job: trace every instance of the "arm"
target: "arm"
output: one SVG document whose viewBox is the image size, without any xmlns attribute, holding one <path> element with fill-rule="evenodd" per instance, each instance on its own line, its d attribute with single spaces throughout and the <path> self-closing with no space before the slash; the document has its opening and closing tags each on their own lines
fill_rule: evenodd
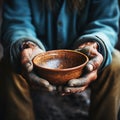
<svg viewBox="0 0 120 120">
<path fill-rule="evenodd" d="M 32 24 L 31 10 L 30 9 L 29 0 L 16 0 L 8 1 L 10 0 L 5 0 L 3 6 L 3 19 L 2 28 L 2 32 L 1 37 L 2 35 L 1 41 L 4 47 L 5 51 L 5 55 L 7 55 L 7 58 L 10 58 L 10 63 L 19 63 L 19 54 L 21 47 L 20 47 L 23 41 L 28 41 L 28 40 L 33 42 L 37 44 L 41 49 L 45 50 L 45 49 L 41 42 L 37 39 L 34 26 Z"/>
<path fill-rule="evenodd" d="M 80 46 L 78 45 L 85 43 L 83 42 L 93 41 L 98 43 L 99 47 L 98 51 L 102 54 L 104 58 L 103 62 L 101 66 L 103 68 L 109 64 L 110 64 L 111 60 L 112 60 L 112 56 L 111 54 L 118 39 L 118 35 L 119 27 L 118 29 L 119 23 L 119 14 L 118 1 L 116 0 L 92 0 L 92 2 L 90 8 L 88 19 L 88 24 L 87 24 L 85 29 L 81 37 L 80 36 L 75 44 L 75 46 Z"/>
<path fill-rule="evenodd" d="M 38 88 L 46 90 L 51 91 L 53 90 L 53 86 L 49 84 L 49 82 L 48 81 L 43 79 L 36 75 L 33 69 L 33 65 L 32 61 L 33 57 L 40 53 L 45 51 L 45 49 L 41 42 L 37 39 L 34 26 L 32 23 L 32 17 L 30 8 L 29 4 L 29 0 L 11 0 L 13 1 L 8 0 L 4 0 L 3 13 L 2 33 L 2 41 L 1 41 L 4 47 L 5 53 L 5 57 L 7 60 L 12 65 L 12 69 L 14 66 L 14 69 L 22 75 L 26 80 L 30 86 L 31 87 Z"/>
<path fill-rule="evenodd" d="M 67 95 L 73 93 L 81 92 L 85 90 L 93 81 L 97 79 L 98 70 L 100 70 L 104 68 L 105 66 L 109 65 L 112 59 L 112 52 L 116 43 L 118 38 L 118 34 L 119 12 L 117 0 L 96 0 L 92 0 L 92 3 L 90 7 L 91 9 L 89 15 L 88 24 L 87 24 L 83 34 L 82 36 L 78 38 L 77 42 L 75 44 L 75 48 L 79 48 L 80 50 L 81 51 L 86 53 L 89 57 L 89 61 L 86 66 L 85 70 L 83 74 L 80 78 L 71 80 L 65 85 L 67 86 L 60 86 L 58 90 L 63 94 L 61 95 Z"/>
</svg>

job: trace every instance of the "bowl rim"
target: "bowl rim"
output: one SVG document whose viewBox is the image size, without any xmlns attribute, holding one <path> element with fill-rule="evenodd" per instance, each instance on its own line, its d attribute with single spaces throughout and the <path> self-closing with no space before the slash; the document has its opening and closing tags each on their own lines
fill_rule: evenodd
<svg viewBox="0 0 120 120">
<path fill-rule="evenodd" d="M 38 54 L 32 59 L 33 65 L 33 66 L 37 66 L 35 67 L 48 71 L 50 70 L 51 71 L 61 72 L 59 71 L 63 72 L 62 71 L 64 72 L 66 71 L 70 71 L 76 69 L 77 69 L 85 65 L 85 63 L 86 65 L 89 60 L 88 56 L 81 52 L 73 50 L 64 49 L 60 49 L 58 50 L 51 50 L 44 52 Z M 46 53 L 47 52 L 47 53 L 51 52 L 55 52 L 56 51 L 63 51 L 67 52 L 67 51 L 69 52 L 73 52 L 78 53 L 82 55 L 86 58 L 86 60 L 83 64 L 70 68 L 61 69 L 53 68 L 55 69 L 50 68 L 42 67 L 35 63 L 35 59 L 41 54 L 41 55 Z"/>
</svg>

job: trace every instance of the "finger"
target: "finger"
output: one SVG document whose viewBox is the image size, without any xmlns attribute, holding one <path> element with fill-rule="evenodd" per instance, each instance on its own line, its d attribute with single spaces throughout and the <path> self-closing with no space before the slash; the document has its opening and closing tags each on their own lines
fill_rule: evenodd
<svg viewBox="0 0 120 120">
<path fill-rule="evenodd" d="M 48 87 L 49 86 L 49 82 L 46 80 L 37 76 L 37 75 L 32 72 L 33 73 L 29 73 L 28 75 L 30 82 L 34 82 L 34 84 L 38 84 L 40 86 Z"/>
<path fill-rule="evenodd" d="M 89 84 L 97 78 L 97 71 L 94 71 L 90 73 L 82 78 L 78 79 L 76 83 L 76 81 L 72 80 L 71 81 L 68 85 L 69 86 L 64 87 L 61 91 L 62 95 L 67 95 L 75 93 L 78 93 L 84 91 L 89 85 Z M 84 82 L 84 85 L 83 82 L 81 82 L 82 81 L 80 80 L 84 80 L 87 82 Z M 82 86 L 81 84 L 81 83 L 82 83 Z"/>
<path fill-rule="evenodd" d="M 90 83 L 96 79 L 97 77 L 97 70 L 93 71 L 85 75 L 80 78 L 76 79 L 73 79 L 68 82 L 67 86 L 74 87 L 80 87 L 89 85 L 89 83 Z"/>
<path fill-rule="evenodd" d="M 67 95 L 78 93 L 84 92 L 83 91 L 89 86 L 85 86 L 83 87 L 77 87 L 75 88 L 71 87 L 67 87 L 63 89 L 65 90 L 61 92 L 61 95 L 64 95 L 62 96 Z"/>
<path fill-rule="evenodd" d="M 31 73 L 27 76 L 29 76 L 29 81 L 30 79 L 29 84 L 30 82 L 31 86 L 33 85 L 37 87 L 46 89 L 47 91 L 51 91 L 55 90 L 55 87 L 53 86 L 46 80 L 37 76 L 37 75 L 32 72 L 33 73 Z"/>
<path fill-rule="evenodd" d="M 31 59 L 32 59 L 37 55 L 40 53 L 46 52 L 44 51 L 37 46 L 33 49 L 32 48 L 33 55 L 32 53 Z"/>
<path fill-rule="evenodd" d="M 81 52 L 88 56 L 89 58 L 89 51 L 90 47 L 88 46 L 83 46 L 80 48 L 76 49 L 76 51 Z"/>
<path fill-rule="evenodd" d="M 25 70 L 28 72 L 30 72 L 33 68 L 33 64 L 31 60 L 32 50 L 31 48 L 26 48 L 28 49 L 24 49 L 21 53 L 21 62 L 22 66 L 24 69 Z"/>
<path fill-rule="evenodd" d="M 95 42 L 87 42 L 85 43 L 84 43 L 78 47 L 80 48 L 77 49 L 77 51 L 82 52 L 88 56 L 88 57 L 92 57 L 89 55 L 91 55 L 91 51 L 99 49 L 98 48 L 98 44 Z"/>
<path fill-rule="evenodd" d="M 85 46 L 89 46 L 94 48 L 97 49 L 98 49 L 98 45 L 97 42 L 86 42 L 82 44 L 78 47 L 80 48 L 84 48 Z"/>
<path fill-rule="evenodd" d="M 70 80 L 67 85 L 73 87 L 75 86 L 76 87 L 80 86 L 78 87 L 84 86 L 87 82 L 87 78 L 84 76 L 83 78 L 75 79 Z"/>
<path fill-rule="evenodd" d="M 98 53 L 96 57 L 92 58 L 87 64 L 86 66 L 86 70 L 91 71 L 92 71 L 99 68 L 103 60 L 103 59 L 102 55 Z"/>
</svg>

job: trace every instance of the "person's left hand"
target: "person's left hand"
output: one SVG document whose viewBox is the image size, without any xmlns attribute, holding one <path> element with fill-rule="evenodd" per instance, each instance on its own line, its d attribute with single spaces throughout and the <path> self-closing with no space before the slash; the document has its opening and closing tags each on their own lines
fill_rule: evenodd
<svg viewBox="0 0 120 120">
<path fill-rule="evenodd" d="M 98 71 L 98 69 L 100 66 L 103 60 L 103 56 L 98 52 L 98 46 L 96 42 L 87 42 L 85 43 L 80 46 L 79 47 L 77 50 L 84 53 L 89 57 L 89 61 L 86 66 L 81 77 L 77 79 L 73 79 L 68 82 L 65 86 L 60 86 L 58 87 L 58 91 L 63 95 L 69 95 L 69 94 L 81 92 L 85 90 L 89 85 L 89 84 L 95 80 L 96 80 Z"/>
</svg>

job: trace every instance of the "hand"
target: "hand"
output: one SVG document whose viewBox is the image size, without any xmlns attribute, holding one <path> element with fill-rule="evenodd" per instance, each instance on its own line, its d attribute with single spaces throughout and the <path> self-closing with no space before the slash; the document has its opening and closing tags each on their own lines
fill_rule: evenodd
<svg viewBox="0 0 120 120">
<path fill-rule="evenodd" d="M 26 79 L 30 86 L 31 87 L 36 89 L 37 88 L 38 88 L 49 91 L 53 91 L 54 89 L 55 88 L 51 85 L 50 84 L 48 81 L 43 79 L 36 75 L 34 71 L 33 70 L 33 66 L 32 59 L 38 54 L 43 52 L 45 52 L 38 47 L 38 46 L 33 43 L 29 41 L 28 42 L 24 42 L 23 45 L 22 49 L 23 49 L 21 52 L 21 58 L 22 74 L 25 79 Z"/>
<path fill-rule="evenodd" d="M 96 42 L 88 42 L 86 43 L 85 43 L 80 46 L 79 47 L 77 50 L 84 53 L 89 57 L 89 61 L 86 66 L 84 70 L 83 74 L 80 78 L 76 79 L 73 79 L 68 82 L 65 86 L 62 86 L 58 87 L 58 91 L 63 95 L 68 95 L 70 94 L 84 91 L 89 85 L 89 84 L 95 80 L 96 80 L 97 76 L 98 69 L 100 66 L 103 60 L 103 56 L 99 53 L 97 49 L 98 49 L 98 46 Z"/>
</svg>

